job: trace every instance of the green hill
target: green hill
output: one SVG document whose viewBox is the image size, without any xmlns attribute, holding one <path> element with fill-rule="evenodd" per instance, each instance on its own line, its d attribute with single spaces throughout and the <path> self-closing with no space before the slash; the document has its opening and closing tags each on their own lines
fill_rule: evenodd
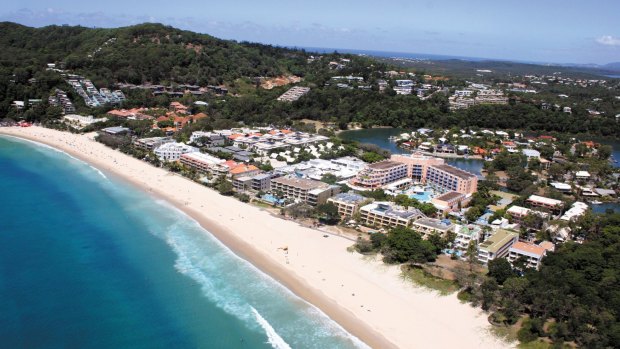
<svg viewBox="0 0 620 349">
<path fill-rule="evenodd" d="M 119 81 L 133 83 L 158 83 L 165 81 L 195 84 L 218 84 L 241 77 L 274 76 L 286 73 L 303 74 L 303 68 L 306 63 L 306 53 L 265 45 L 246 43 L 218 39 L 208 35 L 185 31 L 159 24 L 143 24 L 127 27 L 108 29 L 96 29 L 68 26 L 51 26 L 40 28 L 33 28 L 11 23 L 0 23 L 0 66 L 5 72 L 17 68 L 26 69 L 28 75 L 42 69 L 46 63 L 63 61 L 66 68 L 86 75 L 95 82 L 104 85 Z"/>
<path fill-rule="evenodd" d="M 198 97 L 186 95 L 184 102 L 190 103 L 197 97 L 209 102 L 206 110 L 213 120 L 251 124 L 292 124 L 299 120 L 310 119 L 334 123 L 345 129 L 352 122 L 368 127 L 380 125 L 406 128 L 433 127 L 441 128 L 470 127 L 513 129 L 540 132 L 585 133 L 607 136 L 620 135 L 620 126 L 615 117 L 618 112 L 617 81 L 601 88 L 553 85 L 533 96 L 522 96 L 510 93 L 510 105 L 481 105 L 465 110 L 449 111 L 448 96 L 455 89 L 465 86 L 465 80 L 476 79 L 475 70 L 481 63 L 465 63 L 451 62 L 442 73 L 451 79 L 425 81 L 424 73 L 432 70 L 427 67 L 408 67 L 400 69 L 394 63 L 351 54 L 323 54 L 321 59 L 309 60 L 310 55 L 304 51 L 259 44 L 218 39 L 211 36 L 151 23 L 119 28 L 97 29 L 74 26 L 52 26 L 36 28 L 5 22 L 0 24 L 0 115 L 16 119 L 41 120 L 58 118 L 61 114 L 43 102 L 39 106 L 20 110 L 10 107 L 13 100 L 45 99 L 56 86 L 66 91 L 80 113 L 103 115 L 111 106 L 88 108 L 81 97 L 55 72 L 46 70 L 48 63 L 61 62 L 65 70 L 85 76 L 98 87 L 113 87 L 119 82 L 136 84 L 147 83 L 159 84 L 226 85 L 232 93 L 226 98 L 205 95 Z M 276 77 L 290 74 L 304 77 L 302 84 L 312 90 L 294 103 L 282 103 L 275 99 L 287 89 L 280 86 L 271 90 L 256 88 L 258 77 Z M 415 72 L 416 84 L 430 83 L 438 92 L 424 100 L 412 95 L 398 95 L 390 87 L 383 93 L 379 93 L 379 81 L 385 79 L 393 87 L 396 79 L 411 78 L 408 72 Z M 146 90 L 128 90 L 124 107 L 149 106 L 167 106 L 171 100 L 168 95 L 154 96 Z M 515 69 L 524 72 L 541 66 L 502 62 L 494 65 L 503 75 Z M 571 115 L 558 110 L 543 110 L 538 106 L 545 101 L 551 103 L 571 103 Z M 361 80 L 342 85 L 331 79 L 336 76 L 354 76 Z M 512 78 L 499 77 L 486 83 L 512 82 Z M 561 93 L 572 96 L 570 101 L 556 101 Z M 405 70 L 393 77 L 384 73 L 394 69 Z M 590 115 L 589 109 L 596 109 L 600 114 Z"/>
</svg>

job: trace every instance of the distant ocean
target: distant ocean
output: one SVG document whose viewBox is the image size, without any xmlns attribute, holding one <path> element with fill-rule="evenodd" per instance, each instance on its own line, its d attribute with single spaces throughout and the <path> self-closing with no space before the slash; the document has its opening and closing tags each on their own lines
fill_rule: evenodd
<svg viewBox="0 0 620 349">
<path fill-rule="evenodd" d="M 426 60 L 454 60 L 452 59 L 470 61 L 486 61 L 492 59 L 461 56 L 441 55 L 433 54 L 415 53 L 395 52 L 385 51 L 367 50 L 345 49 L 330 48 L 310 47 L 289 47 L 292 48 L 303 49 L 309 52 L 314 52 L 323 54 L 326 53 L 332 53 L 336 51 L 340 53 L 358 54 L 362 55 L 391 58 L 402 58 Z M 497 58 L 492 60 L 498 60 Z"/>
<path fill-rule="evenodd" d="M 354 348 L 365 346 L 321 312 L 233 253 L 200 227 L 196 222 L 171 206 L 68 155 L 45 146 L 0 136 L 0 192 L 2 196 L 0 207 L 0 343 L 3 348 Z"/>
<path fill-rule="evenodd" d="M 452 55 L 445 55 L 418 53 L 396 52 L 389 51 L 367 50 L 333 48 L 311 47 L 302 47 L 288 46 L 288 48 L 297 49 L 303 49 L 309 52 L 321 54 L 331 53 L 335 52 L 371 56 L 376 57 L 413 59 L 434 61 L 457 60 L 472 62 L 483 62 L 487 61 L 498 62 L 511 62 L 525 64 L 558 66 L 564 68 L 576 68 L 580 65 L 549 62 L 534 61 L 515 59 L 483 58 L 479 57 L 458 56 Z M 606 74 L 607 71 L 603 66 L 599 72 L 592 66 L 593 71 L 589 73 L 603 76 L 609 78 L 613 78 L 620 79 L 620 75 L 616 74 Z"/>
</svg>

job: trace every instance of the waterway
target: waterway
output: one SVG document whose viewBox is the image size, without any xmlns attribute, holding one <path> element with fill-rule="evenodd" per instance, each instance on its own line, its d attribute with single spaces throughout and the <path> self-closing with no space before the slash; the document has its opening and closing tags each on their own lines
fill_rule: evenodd
<svg viewBox="0 0 620 349">
<path fill-rule="evenodd" d="M 394 128 L 375 128 L 371 129 L 365 129 L 345 131 L 339 134 L 342 139 L 353 140 L 362 143 L 367 143 L 376 145 L 384 149 L 388 150 L 394 154 L 405 154 L 410 152 L 402 148 L 398 147 L 396 143 L 389 140 L 389 137 L 399 135 L 403 133 L 410 132 L 404 129 Z M 446 163 L 474 174 L 480 177 L 484 161 L 479 159 L 451 158 L 446 158 Z"/>
<path fill-rule="evenodd" d="M 401 154 L 410 152 L 397 146 L 396 143 L 389 140 L 389 136 L 396 136 L 409 131 L 404 129 L 394 128 L 375 128 L 371 129 L 365 129 L 344 131 L 338 135 L 343 139 L 352 140 L 364 143 L 374 144 L 395 154 Z M 479 159 L 449 158 L 445 161 L 451 165 L 478 175 L 480 178 L 484 161 Z M 620 167 L 620 141 L 607 139 L 595 139 L 595 141 L 604 144 L 611 145 L 613 149 L 612 154 L 612 160 L 616 160 L 619 162 L 612 162 L 612 165 L 617 168 Z M 620 204 L 616 203 L 606 203 L 599 205 L 593 205 L 592 208 L 595 213 L 603 213 L 610 209 L 620 213 Z"/>
</svg>

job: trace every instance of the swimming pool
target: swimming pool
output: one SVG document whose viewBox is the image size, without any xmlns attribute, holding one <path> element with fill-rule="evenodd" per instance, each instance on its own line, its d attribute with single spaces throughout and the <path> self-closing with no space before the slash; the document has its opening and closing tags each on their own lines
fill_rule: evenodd
<svg viewBox="0 0 620 349">
<path fill-rule="evenodd" d="M 272 204 L 276 204 L 280 205 L 284 204 L 284 200 L 283 199 L 279 199 L 273 195 L 271 194 L 266 194 L 261 197 L 261 198 L 266 201 Z"/>
<path fill-rule="evenodd" d="M 412 194 L 409 194 L 409 198 L 413 198 L 421 202 L 430 202 L 432 198 L 432 194 L 434 194 L 430 191 L 423 191 L 425 192 L 420 192 Z"/>
<path fill-rule="evenodd" d="M 450 255 L 454 254 L 458 257 L 461 257 L 463 255 L 462 251 L 459 250 L 445 249 L 444 248 L 443 252 L 448 255 Z"/>
</svg>

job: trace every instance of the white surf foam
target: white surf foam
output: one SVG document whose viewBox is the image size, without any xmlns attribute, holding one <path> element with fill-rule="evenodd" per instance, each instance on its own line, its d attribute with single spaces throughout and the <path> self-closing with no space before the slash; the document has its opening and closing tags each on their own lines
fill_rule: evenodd
<svg viewBox="0 0 620 349">
<path fill-rule="evenodd" d="M 178 257 L 175 267 L 178 271 L 190 277 L 199 283 L 204 294 L 223 310 L 247 322 L 255 323 L 252 318 L 248 319 L 248 306 L 247 301 L 243 295 L 239 294 L 233 285 L 216 282 L 210 274 L 221 273 L 224 268 L 233 268 L 235 273 L 256 275 L 259 279 L 243 286 L 253 289 L 254 293 L 269 292 L 277 292 L 285 299 L 301 302 L 305 306 L 301 309 L 305 318 L 316 326 L 312 330 L 314 336 L 326 337 L 339 337 L 347 340 L 357 348 L 369 348 L 365 343 L 355 336 L 348 332 L 325 314 L 322 310 L 300 298 L 287 288 L 249 262 L 236 255 L 233 251 L 217 239 L 197 222 L 182 211 L 164 200 L 158 199 L 156 203 L 165 207 L 176 214 L 174 218 L 176 222 L 168 228 L 163 238 L 172 248 Z M 209 242 L 217 247 L 214 254 L 206 255 L 204 248 L 195 244 L 198 237 L 206 238 Z M 192 238 L 192 234 L 202 234 Z"/>
<path fill-rule="evenodd" d="M 257 310 L 252 306 L 251 309 L 256 318 L 256 320 L 261 327 L 262 327 L 266 334 L 268 339 L 268 343 L 271 344 L 274 349 L 292 349 L 290 345 L 281 337 L 269 323 L 266 319 L 263 318 Z"/>
<path fill-rule="evenodd" d="M 26 142 L 31 143 L 39 147 L 59 153 L 64 155 L 76 161 L 86 165 L 99 174 L 103 178 L 106 180 L 109 178 L 100 170 L 94 166 L 87 162 L 81 159 L 77 158 L 70 154 L 62 150 L 46 144 L 36 141 L 32 140 L 9 135 L 2 134 L 2 136 L 14 139 L 18 141 Z"/>
</svg>

